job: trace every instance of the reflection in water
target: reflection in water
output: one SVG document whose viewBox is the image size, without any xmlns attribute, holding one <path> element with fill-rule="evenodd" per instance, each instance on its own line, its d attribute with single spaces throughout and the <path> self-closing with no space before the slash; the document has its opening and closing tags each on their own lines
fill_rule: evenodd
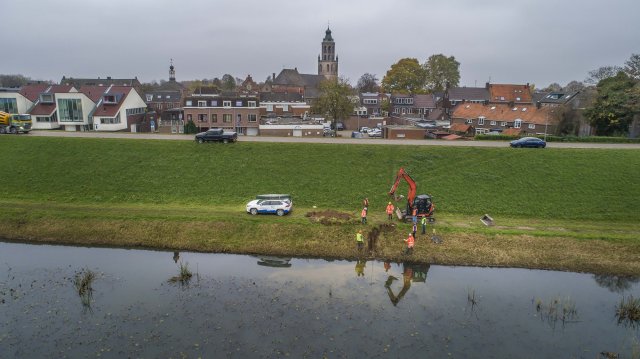
<svg viewBox="0 0 640 359">
<path fill-rule="evenodd" d="M 178 251 L 174 251 L 173 254 L 173 261 L 177 264 L 180 257 L 180 255 Z"/>
<path fill-rule="evenodd" d="M 354 261 L 287 258 L 278 264 L 292 264 L 291 268 L 272 268 L 255 265 L 259 257 L 182 252 L 177 264 L 191 262 L 194 272 L 190 285 L 180 288 L 167 284 L 167 278 L 178 275 L 178 265 L 165 262 L 171 252 L 0 243 L 0 358 L 163 357 L 179 352 L 182 357 L 242 358 L 273 357 L 402 358 L 597 358 L 602 353 L 620 353 L 620 357 L 632 358 L 638 342 L 638 328 L 618 323 L 613 316 L 622 295 L 596 285 L 592 274 L 499 268 L 429 266 L 371 261 L 358 263 L 364 275 L 354 277 Z M 80 268 L 90 268 L 98 275 L 93 285 L 92 313 L 83 312 L 73 280 Z M 632 287 L 623 294 L 626 298 L 640 298 L 640 285 L 630 282 Z M 576 309 L 581 317 L 565 327 L 561 325 Z M 264 264 L 274 264 L 273 257 L 259 259 Z M 557 318 L 556 329 L 546 323 Z M 533 304 L 540 297 L 540 312 Z M 636 301 L 625 299 L 625 308 Z M 562 298 L 575 298 L 575 303 Z"/>
<path fill-rule="evenodd" d="M 390 275 L 387 279 L 384 285 L 387 291 L 389 298 L 395 307 L 406 294 L 410 288 L 412 282 L 420 282 L 425 283 L 428 271 L 430 266 L 427 264 L 421 264 L 403 263 L 403 287 L 397 295 L 394 294 L 391 285 L 394 281 L 399 279 Z M 387 271 L 390 266 L 388 262 L 385 262 L 385 271 Z"/>
<path fill-rule="evenodd" d="M 290 262 L 291 258 L 289 257 L 262 256 L 258 256 L 259 260 L 257 263 L 258 265 L 271 267 L 282 268 L 286 268 L 291 267 L 291 263 Z"/>
<path fill-rule="evenodd" d="M 640 281 L 640 277 L 627 276 L 607 275 L 602 275 L 594 275 L 594 279 L 598 285 L 609 290 L 614 293 L 621 293 L 631 288 L 632 285 Z"/>
<path fill-rule="evenodd" d="M 360 260 L 357 260 L 355 266 L 355 270 L 357 277 L 363 276 L 364 278 L 364 272 L 366 265 L 366 260 L 362 259 L 358 259 Z"/>
</svg>

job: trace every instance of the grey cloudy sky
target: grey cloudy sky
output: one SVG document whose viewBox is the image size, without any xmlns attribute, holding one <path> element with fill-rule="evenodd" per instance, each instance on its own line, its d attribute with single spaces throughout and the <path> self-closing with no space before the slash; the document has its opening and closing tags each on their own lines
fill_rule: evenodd
<svg viewBox="0 0 640 359">
<path fill-rule="evenodd" d="M 296 68 L 303 73 L 316 73 L 321 41 L 329 21 L 339 58 L 339 74 L 355 83 L 363 73 L 374 73 L 380 81 L 392 64 L 405 57 L 415 57 L 422 63 L 432 54 L 453 55 L 461 64 L 461 85 L 481 86 L 490 79 L 495 83 L 533 83 L 542 88 L 555 81 L 563 85 L 572 80 L 584 80 L 590 70 L 607 65 L 622 65 L 634 53 L 640 53 L 640 0 L 438 0 L 324 0 L 180 0 L 0 0 L 3 14 L 0 30 L 4 51 L 0 60 L 0 74 L 21 74 L 36 79 L 59 81 L 62 76 L 131 78 L 136 76 L 143 82 L 167 79 L 169 59 L 174 58 L 177 81 L 219 77 L 226 73 L 243 78 L 250 73 L 257 82 L 284 68 Z"/>
</svg>

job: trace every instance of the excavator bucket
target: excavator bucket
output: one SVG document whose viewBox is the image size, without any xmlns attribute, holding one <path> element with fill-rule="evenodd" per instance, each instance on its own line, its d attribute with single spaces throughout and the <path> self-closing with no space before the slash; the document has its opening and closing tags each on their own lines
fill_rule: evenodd
<svg viewBox="0 0 640 359">
<path fill-rule="evenodd" d="M 395 211 L 396 215 L 399 220 L 403 220 L 404 218 L 402 211 L 401 212 L 400 208 L 396 207 Z"/>
</svg>

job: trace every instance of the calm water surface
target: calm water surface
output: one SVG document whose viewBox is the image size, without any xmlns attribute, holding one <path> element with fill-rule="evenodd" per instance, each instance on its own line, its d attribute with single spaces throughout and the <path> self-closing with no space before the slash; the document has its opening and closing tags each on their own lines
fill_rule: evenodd
<svg viewBox="0 0 640 359">
<path fill-rule="evenodd" d="M 640 297 L 640 286 L 637 279 L 551 271 L 433 266 L 404 263 L 329 261 L 317 259 L 293 259 L 281 261 L 267 257 L 36 245 L 0 242 L 0 358 L 156 357 L 317 358 L 395 358 L 408 356 L 430 358 L 601 358 L 602 352 L 619 353 L 621 358 L 631 358 L 640 353 L 640 332 L 632 323 L 618 323 L 615 311 L 623 297 Z M 84 306 L 73 284 L 76 274 L 88 269 L 97 273 L 89 306 Z M 187 263 L 194 276 L 188 284 L 170 283 L 169 279 L 179 274 L 179 263 Z"/>
</svg>

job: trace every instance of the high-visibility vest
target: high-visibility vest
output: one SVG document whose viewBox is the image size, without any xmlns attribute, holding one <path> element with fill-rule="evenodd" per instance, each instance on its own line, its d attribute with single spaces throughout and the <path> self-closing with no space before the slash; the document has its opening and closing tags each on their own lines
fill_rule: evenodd
<svg viewBox="0 0 640 359">
<path fill-rule="evenodd" d="M 356 241 L 359 242 L 363 242 L 363 235 L 361 233 L 357 233 L 356 236 Z"/>
<path fill-rule="evenodd" d="M 426 225 L 427 224 L 427 220 L 426 217 L 422 217 L 421 222 L 422 225 Z"/>
<path fill-rule="evenodd" d="M 407 247 L 409 248 L 413 248 L 414 246 L 414 238 L 411 234 L 407 239 L 406 241 L 407 243 Z"/>
<path fill-rule="evenodd" d="M 392 214 L 394 209 L 394 206 L 392 204 L 388 204 L 390 205 L 387 205 L 386 209 L 386 213 L 388 214 Z"/>
</svg>

